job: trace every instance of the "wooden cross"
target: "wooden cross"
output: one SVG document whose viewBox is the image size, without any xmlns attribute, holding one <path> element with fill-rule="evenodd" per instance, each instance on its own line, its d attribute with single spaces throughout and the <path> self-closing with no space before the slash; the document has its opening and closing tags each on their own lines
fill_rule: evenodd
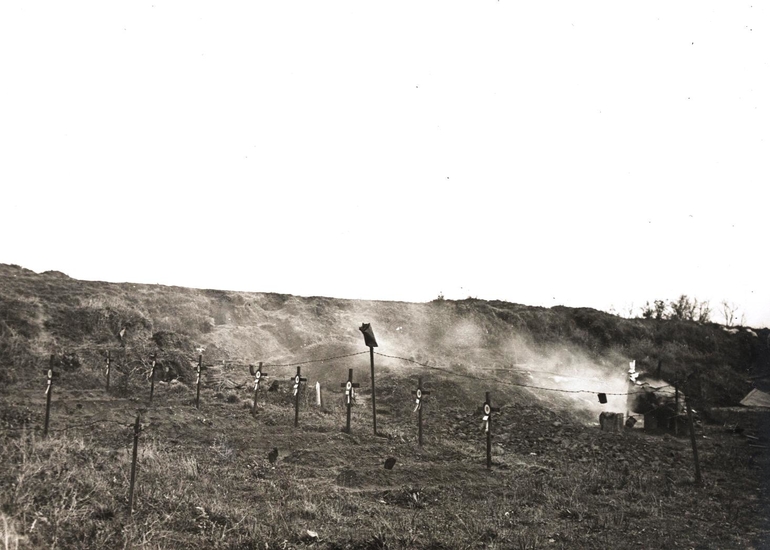
<svg viewBox="0 0 770 550">
<path fill-rule="evenodd" d="M 491 468 L 491 413 L 500 411 L 500 407 L 491 407 L 490 392 L 486 392 L 485 397 L 485 402 L 477 412 L 483 413 L 483 425 L 486 436 L 487 469 Z"/>
<path fill-rule="evenodd" d="M 412 394 L 416 397 L 415 401 L 416 405 L 414 411 L 418 413 L 418 444 L 422 447 L 422 400 L 425 395 L 429 395 L 431 393 L 429 391 L 425 391 L 422 387 L 422 377 L 418 377 L 418 385 L 417 389 L 412 391 Z"/>
<path fill-rule="evenodd" d="M 301 369 L 298 365 L 296 375 L 291 379 L 294 382 L 293 391 L 295 399 L 295 420 L 294 424 L 296 428 L 298 426 L 299 406 L 299 391 L 301 382 L 306 382 L 307 378 L 301 377 Z"/>
<path fill-rule="evenodd" d="M 254 370 L 254 366 L 250 364 L 249 367 L 250 373 L 255 377 L 254 390 L 254 394 L 252 410 L 252 414 L 256 413 L 257 398 L 257 394 L 259 387 L 261 379 L 268 376 L 267 373 L 262 371 L 262 362 L 259 362 L 258 367 Z"/>
<path fill-rule="evenodd" d="M 360 387 L 360 383 L 353 383 L 352 379 L 353 377 L 353 369 L 349 369 L 349 374 L 348 381 L 340 386 L 345 388 L 345 399 L 347 411 L 346 433 L 350 433 L 351 423 L 351 413 L 353 393 L 353 389 Z"/>
</svg>

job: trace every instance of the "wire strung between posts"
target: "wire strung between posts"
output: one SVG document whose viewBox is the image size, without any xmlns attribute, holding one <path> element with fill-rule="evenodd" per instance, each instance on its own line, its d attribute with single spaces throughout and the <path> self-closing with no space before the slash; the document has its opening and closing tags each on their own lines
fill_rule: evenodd
<svg viewBox="0 0 770 550">
<path fill-rule="evenodd" d="M 329 361 L 337 359 L 345 358 L 370 353 L 367 351 L 358 352 L 349 354 L 319 359 L 309 360 L 301 362 L 288 364 L 272 364 L 268 363 L 262 365 L 265 367 L 290 367 L 299 366 L 307 364 L 314 363 Z"/>
<path fill-rule="evenodd" d="M 63 432 L 90 427 L 99 424 L 109 423 L 116 424 L 120 426 L 128 428 L 132 427 L 132 423 L 126 423 L 125 421 L 111 420 L 95 420 L 95 421 L 79 424 L 69 425 L 62 428 L 53 429 L 49 429 L 49 432 Z M 4 427 L 0 428 L 0 432 L 21 431 L 34 431 L 34 428 L 26 427 Z"/>
<path fill-rule="evenodd" d="M 592 394 L 601 393 L 612 396 L 623 396 L 647 393 L 644 391 L 614 393 L 602 392 L 594 390 L 569 390 L 536 386 L 512 382 L 508 382 L 497 379 L 481 377 L 460 373 L 444 368 L 430 365 L 411 359 L 402 357 L 383 354 L 378 352 L 373 352 L 377 355 L 385 357 L 410 362 L 426 368 L 446 373 L 455 376 L 479 380 L 491 381 L 500 384 L 511 386 L 548 391 L 573 394 L 586 393 Z M 671 386 L 667 385 L 656 389 L 662 389 Z"/>
</svg>

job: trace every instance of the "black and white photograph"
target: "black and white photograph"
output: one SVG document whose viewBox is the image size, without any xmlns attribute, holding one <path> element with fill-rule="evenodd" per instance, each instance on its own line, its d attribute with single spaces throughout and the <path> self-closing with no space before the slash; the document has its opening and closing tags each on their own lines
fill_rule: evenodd
<svg viewBox="0 0 770 550">
<path fill-rule="evenodd" d="M 755 1 L 533 2 L 516 0 L 355 2 L 350 0 L 61 2 L 8 0 L 0 7 L 0 549 L 321 550 L 770 549 L 770 255 L 767 242 L 770 205 L 770 4 Z"/>
</svg>

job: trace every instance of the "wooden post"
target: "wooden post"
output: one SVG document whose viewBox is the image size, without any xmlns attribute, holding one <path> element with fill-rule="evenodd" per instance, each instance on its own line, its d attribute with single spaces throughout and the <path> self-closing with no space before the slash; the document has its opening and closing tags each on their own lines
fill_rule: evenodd
<svg viewBox="0 0 770 550">
<path fill-rule="evenodd" d="M 199 354 L 199 358 L 197 368 L 196 392 L 196 404 L 195 402 L 196 409 L 199 408 L 200 386 L 201 381 L 202 359 L 202 354 Z"/>
<path fill-rule="evenodd" d="M 153 399 L 154 389 L 155 376 L 156 364 L 156 354 L 150 354 L 151 364 L 151 371 L 150 376 L 151 384 L 150 399 L 151 403 Z"/>
<path fill-rule="evenodd" d="M 298 428 L 299 408 L 299 399 L 300 401 L 299 392 L 301 383 L 308 379 L 301 377 L 301 369 L 298 365 L 296 375 L 292 379 L 294 382 L 294 388 L 293 386 L 295 401 L 295 415 L 294 426 Z"/>
<path fill-rule="evenodd" d="M 377 427 L 376 404 L 375 379 L 374 362 L 374 351 L 372 346 L 369 346 L 370 354 L 371 378 L 372 394 L 371 399 L 372 403 L 373 421 L 373 429 L 374 435 L 377 435 Z"/>
<path fill-rule="evenodd" d="M 108 352 L 106 363 L 106 390 L 108 393 L 110 389 L 110 385 L 111 363 L 111 352 L 109 349 Z"/>
<path fill-rule="evenodd" d="M 46 407 L 44 423 L 43 437 L 47 437 L 48 433 L 49 425 L 51 401 L 52 397 L 53 378 L 58 377 L 58 373 L 54 373 L 53 369 L 54 361 L 54 355 L 51 353 L 49 364 L 49 368 L 46 372 L 47 376 L 46 399 Z"/>
<path fill-rule="evenodd" d="M 315 386 L 316 390 L 316 402 L 317 406 L 323 408 L 323 403 L 322 392 L 321 388 L 320 381 L 317 381 Z"/>
<path fill-rule="evenodd" d="M 690 434 L 695 468 L 695 481 L 699 486 L 702 482 L 701 474 L 698 456 L 696 440 L 692 410 L 689 403 L 689 399 L 685 398 L 685 404 L 687 411 Z"/>
<path fill-rule="evenodd" d="M 481 408 L 483 415 L 484 428 L 486 433 L 486 465 L 487 469 L 491 469 L 491 424 L 492 412 L 499 412 L 500 408 L 491 406 L 490 396 L 490 392 L 485 392 L 485 402 Z"/>
<path fill-rule="evenodd" d="M 426 395 L 430 394 L 430 391 L 425 391 L 422 387 L 422 377 L 418 377 L 418 386 L 416 390 L 412 391 L 412 393 L 416 398 L 416 405 L 415 409 L 418 413 L 418 445 L 421 446 L 423 445 L 423 441 L 422 416 L 422 398 Z"/>
<path fill-rule="evenodd" d="M 358 328 L 363 334 L 366 346 L 369 347 L 370 353 L 371 376 L 372 394 L 373 427 L 374 433 L 377 436 L 376 409 L 376 393 L 374 367 L 374 347 L 378 347 L 371 324 L 367 323 L 362 323 L 362 326 Z"/>
<path fill-rule="evenodd" d="M 267 373 L 262 371 L 263 362 L 259 362 L 258 367 L 254 369 L 253 365 L 249 365 L 250 372 L 255 378 L 253 394 L 252 414 L 256 414 L 257 404 L 257 397 L 260 384 L 262 378 L 268 376 Z"/>
<path fill-rule="evenodd" d="M 134 424 L 133 443 L 133 449 L 131 469 L 128 506 L 129 514 L 133 514 L 133 506 L 136 471 L 138 452 L 138 441 L 141 430 L 140 419 L 140 413 L 138 413 Z"/>
<path fill-rule="evenodd" d="M 675 413 L 676 415 L 674 419 L 674 425 L 675 435 L 678 436 L 679 432 L 679 391 L 678 382 L 675 382 Z"/>
<path fill-rule="evenodd" d="M 345 400 L 347 411 L 346 429 L 346 433 L 350 433 L 351 429 L 351 414 L 352 404 L 353 388 L 361 387 L 359 383 L 353 383 L 353 368 L 349 369 L 349 374 L 348 381 L 340 386 L 345 388 Z"/>
</svg>

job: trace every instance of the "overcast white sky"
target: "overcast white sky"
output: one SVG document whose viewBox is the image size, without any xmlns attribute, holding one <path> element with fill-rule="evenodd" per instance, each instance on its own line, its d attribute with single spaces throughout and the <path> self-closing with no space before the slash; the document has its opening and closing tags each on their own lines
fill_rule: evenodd
<svg viewBox="0 0 770 550">
<path fill-rule="evenodd" d="M 354 298 L 420 301 L 471 296 L 545 306 L 561 304 L 620 310 L 684 293 L 717 304 L 725 299 L 738 305 L 751 326 L 770 326 L 768 219 L 770 143 L 770 15 L 767 2 L 524 2 L 520 1 L 256 2 L 7 2 L 0 3 L 0 184 L 2 188 L 0 260 L 39 271 L 60 270 L 75 278 Z"/>
</svg>

